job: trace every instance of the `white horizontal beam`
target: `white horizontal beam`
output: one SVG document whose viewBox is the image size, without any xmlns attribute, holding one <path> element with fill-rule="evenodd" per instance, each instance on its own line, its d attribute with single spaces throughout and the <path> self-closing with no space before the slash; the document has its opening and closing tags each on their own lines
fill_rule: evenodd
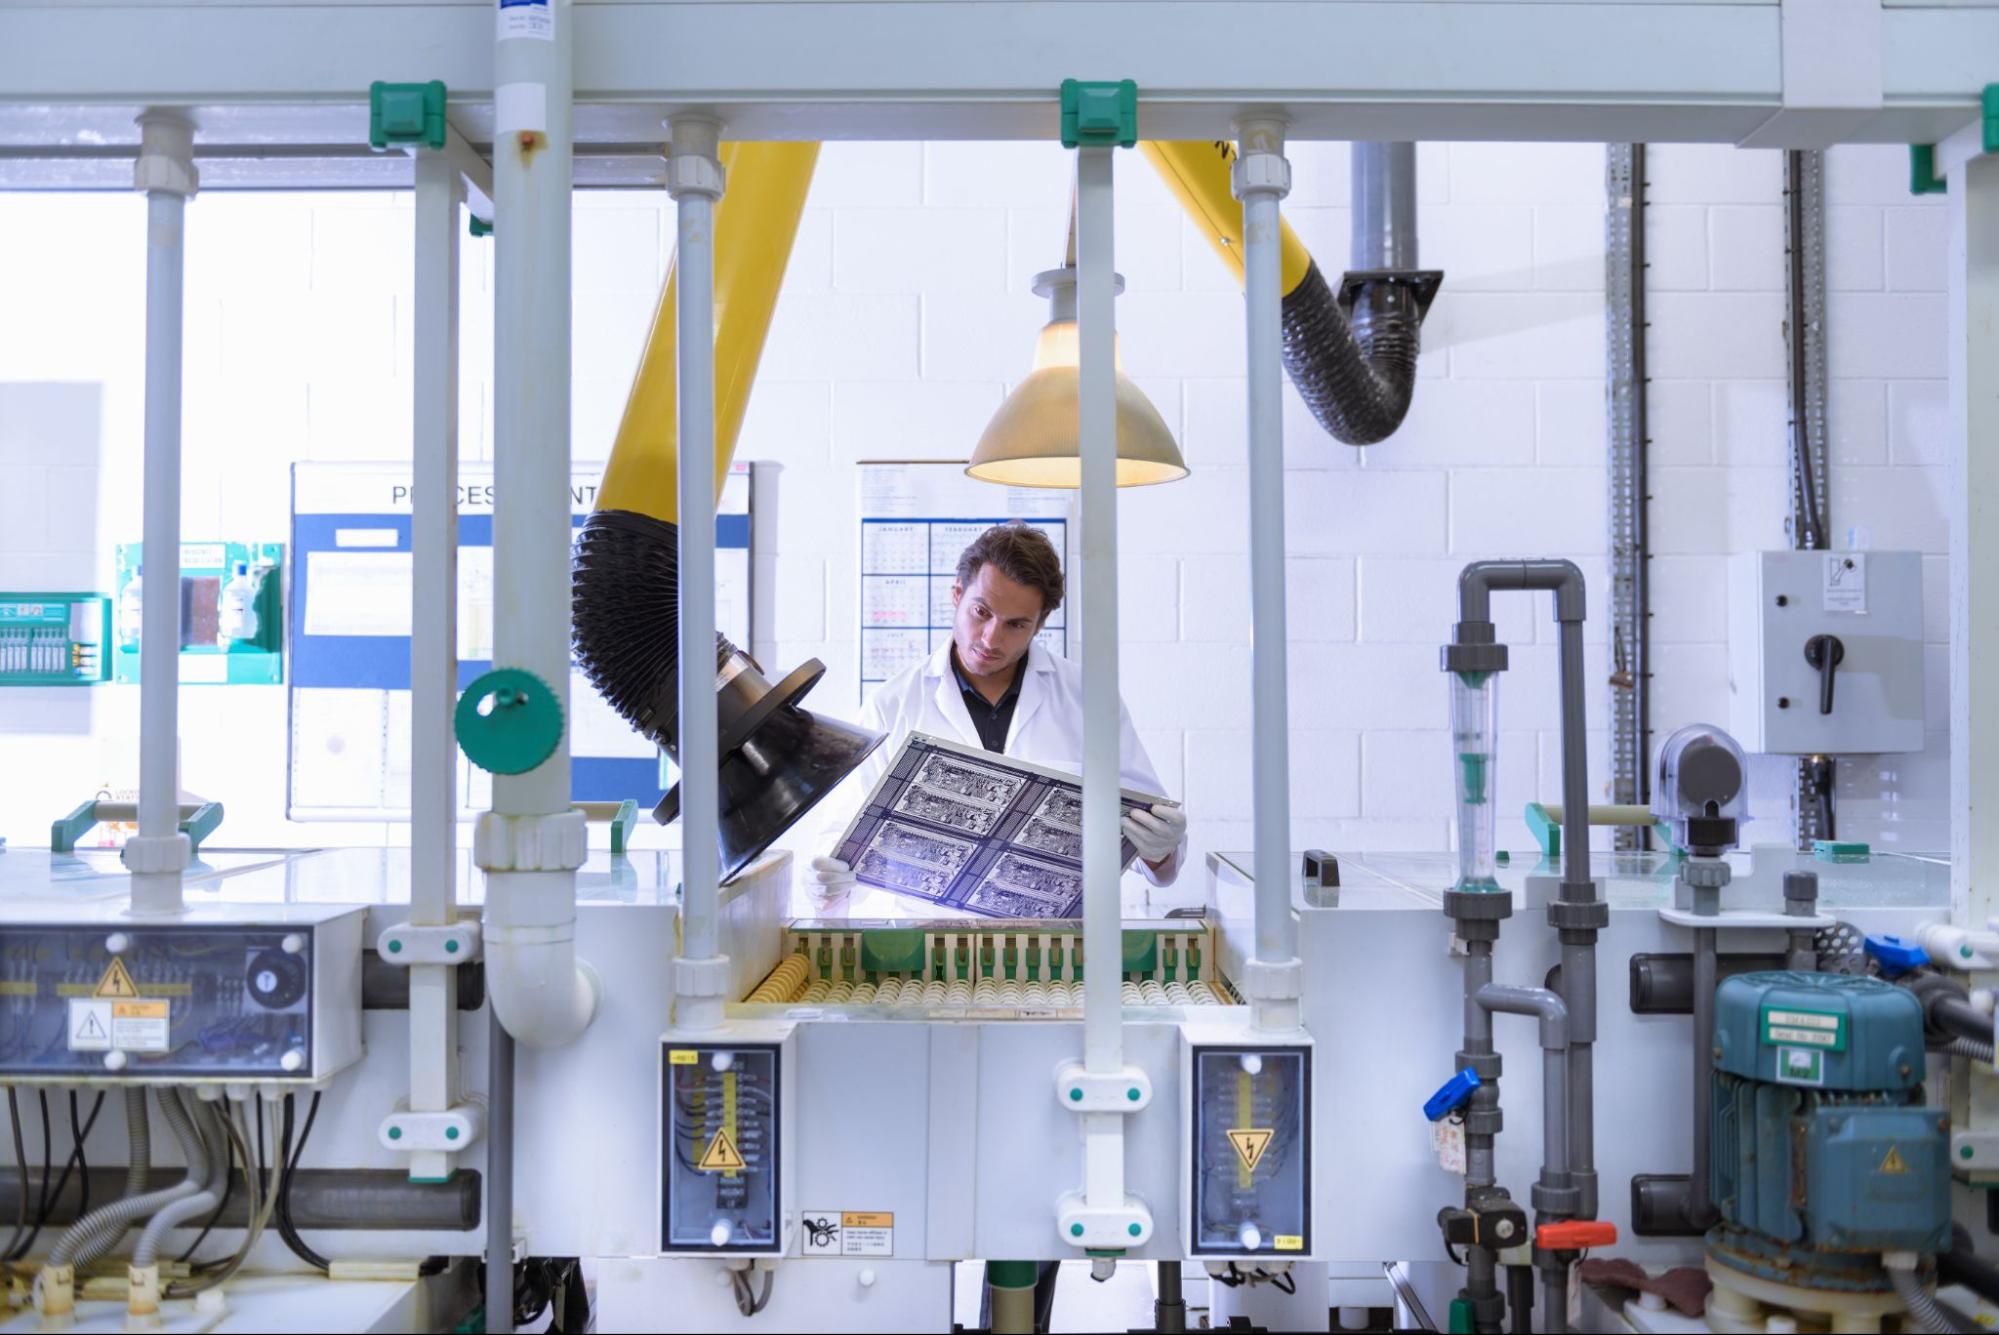
<svg viewBox="0 0 1999 1335">
<path fill-rule="evenodd" d="M 763 3 L 650 2 L 575 6 L 579 142 L 654 142 L 668 113 L 698 106 L 721 112 L 740 138 L 1052 138 L 1056 130 L 1055 91 L 1064 77 L 1136 79 L 1149 136 L 1222 138 L 1245 106 L 1281 107 L 1296 138 L 1442 138 L 1739 142 L 1784 106 L 1779 6 L 1644 0 L 1514 3 L 1510 0 L 1066 0 L 769 0 Z M 369 82 L 442 79 L 451 90 L 454 120 L 474 143 L 488 138 L 492 92 L 492 9 L 486 4 L 205 4 L 10 5 L 0 46 L 0 144 L 91 143 L 93 107 L 113 119 L 145 104 L 194 107 L 206 134 L 220 118 L 235 141 L 312 142 L 314 122 L 365 104 Z M 1999 8 L 1891 9 L 1882 12 L 1883 109 L 1845 136 L 1854 140 L 1935 142 L 1971 118 L 1999 39 Z"/>
</svg>

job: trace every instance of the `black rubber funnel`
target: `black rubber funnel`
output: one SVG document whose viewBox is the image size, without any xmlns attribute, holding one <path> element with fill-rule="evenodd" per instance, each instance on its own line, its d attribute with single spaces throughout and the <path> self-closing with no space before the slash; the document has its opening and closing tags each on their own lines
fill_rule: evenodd
<svg viewBox="0 0 1999 1335">
<path fill-rule="evenodd" d="M 808 660 L 773 687 L 754 660 L 717 635 L 718 720 L 720 732 L 720 820 L 717 834 L 723 878 L 737 874 L 823 798 L 882 742 L 881 735 L 817 716 L 797 705 L 826 670 L 817 659 Z M 592 513 L 578 537 L 572 575 L 575 659 L 601 694 L 635 729 L 662 745 L 677 762 L 677 525 L 624 510 Z M 677 786 L 654 810 L 654 820 L 666 825 L 679 814 Z"/>
</svg>

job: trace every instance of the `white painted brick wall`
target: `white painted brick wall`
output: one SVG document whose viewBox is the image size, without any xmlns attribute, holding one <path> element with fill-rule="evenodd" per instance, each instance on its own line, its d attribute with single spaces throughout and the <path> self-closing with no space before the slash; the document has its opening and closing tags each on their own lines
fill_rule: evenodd
<svg viewBox="0 0 1999 1335">
<path fill-rule="evenodd" d="M 1406 426 L 1387 443 L 1359 451 L 1328 439 L 1287 385 L 1285 405 L 1294 842 L 1339 848 L 1442 848 L 1452 839 L 1438 643 L 1449 633 L 1457 569 L 1473 556 L 1543 554 L 1576 557 L 1592 578 L 1589 662 L 1592 786 L 1601 792 L 1608 746 L 1604 488 L 1602 149 L 1585 145 L 1430 144 L 1419 152 L 1421 259 L 1448 276 L 1425 333 L 1418 394 Z M 1061 258 L 1072 173 L 1053 144 L 830 144 L 824 146 L 738 453 L 783 464 L 775 587 L 779 671 L 809 655 L 828 663 L 815 705 L 841 710 L 856 696 L 854 460 L 964 457 L 1001 395 L 1025 376 L 1045 307 L 1027 283 Z M 1135 153 L 1118 160 L 1121 356 L 1182 440 L 1194 477 L 1120 498 L 1123 691 L 1165 786 L 1189 802 L 1196 853 L 1249 842 L 1248 596 L 1241 300 L 1224 268 Z M 1660 145 L 1648 151 L 1655 737 L 1687 721 L 1726 718 L 1725 558 L 1787 541 L 1782 176 L 1777 153 Z M 408 195 L 204 196 L 189 212 L 185 512 L 190 534 L 282 538 L 293 460 L 394 458 L 409 451 Z M 1845 833 L 1907 848 L 1941 846 L 1946 797 L 1943 210 L 1907 194 L 1904 149 L 1837 149 L 1828 160 L 1833 535 L 1925 550 L 1929 750 L 1842 766 Z M 38 263 L 0 267 L 0 383 L 0 402 L 0 587 L 108 585 L 111 545 L 138 536 L 144 206 L 132 197 L 0 196 L 0 232 Z M 658 197 L 580 196 L 575 229 L 574 452 L 592 458 L 607 449 L 672 250 L 673 210 Z M 51 815 L 49 797 L 130 781 L 137 747 L 133 691 L 0 696 L 0 732 L 34 763 L 0 768 L 0 834 L 32 843 Z M 189 782 L 216 784 L 237 842 L 335 842 L 404 837 L 379 826 L 303 827 L 283 822 L 284 692 L 186 694 Z M 1525 847 L 1520 805 L 1559 789 L 1554 633 L 1546 598 L 1499 600 L 1498 631 L 1516 649 L 1502 704 L 1501 839 Z M 1287 214 L 1331 278 L 1346 265 L 1350 198 L 1345 144 L 1297 144 Z M 469 461 L 491 454 L 491 246 L 469 244 L 463 270 L 461 451 Z M 1786 837 L 1789 762 L 1755 761 L 1756 839 Z"/>
</svg>

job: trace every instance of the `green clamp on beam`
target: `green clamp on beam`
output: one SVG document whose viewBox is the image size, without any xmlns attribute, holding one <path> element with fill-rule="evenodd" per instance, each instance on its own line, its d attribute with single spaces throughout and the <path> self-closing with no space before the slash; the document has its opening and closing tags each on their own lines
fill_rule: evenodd
<svg viewBox="0 0 1999 1335">
<path fill-rule="evenodd" d="M 1813 841 L 1813 856 L 1818 861 L 1834 863 L 1864 863 L 1871 860 L 1871 848 L 1866 842 L 1817 839 Z"/>
<path fill-rule="evenodd" d="M 441 81 L 433 80 L 426 83 L 400 83 L 374 82 L 370 88 L 369 144 L 376 151 L 385 151 L 392 146 L 414 145 L 442 151 L 446 143 L 446 85 Z"/>
<path fill-rule="evenodd" d="M 1061 85 L 1061 138 L 1065 147 L 1133 147 L 1137 141 L 1137 87 L 1134 81 L 1084 81 L 1068 79 Z"/>
<path fill-rule="evenodd" d="M 66 855 L 74 852 L 80 839 L 98 824 L 109 821 L 135 821 L 137 817 L 136 804 L 93 800 L 82 804 L 67 815 L 52 822 L 50 846 L 52 852 Z M 198 854 L 201 844 L 223 822 L 224 808 L 218 801 L 198 805 L 184 804 L 179 807 L 178 830 L 189 838 L 192 854 Z"/>
<path fill-rule="evenodd" d="M 610 823 L 611 851 L 614 856 L 623 856 L 628 849 L 630 835 L 637 822 L 637 802 L 633 799 L 625 799 L 619 805 L 617 812 Z"/>
<path fill-rule="evenodd" d="M 1910 188 L 1912 194 L 1919 195 L 1948 193 L 1948 181 L 1935 175 L 1935 145 L 1911 144 L 1910 149 L 1911 179 Z"/>
<path fill-rule="evenodd" d="M 454 714 L 454 731 L 462 751 L 477 766 L 494 774 L 521 774 L 537 768 L 553 754 L 563 735 L 565 721 L 560 703 L 553 690 L 534 674 L 521 669 L 503 668 L 489 671 L 473 681 L 460 698 Z"/>
<path fill-rule="evenodd" d="M 1999 154 L 1999 83 L 1990 83 L 1984 88 L 1981 98 L 1982 126 L 1982 147 L 1985 154 Z"/>
<path fill-rule="evenodd" d="M 468 231 L 473 238 L 480 238 L 492 235 L 494 231 L 494 223 L 481 219 L 477 214 L 471 214 L 469 220 Z"/>
</svg>

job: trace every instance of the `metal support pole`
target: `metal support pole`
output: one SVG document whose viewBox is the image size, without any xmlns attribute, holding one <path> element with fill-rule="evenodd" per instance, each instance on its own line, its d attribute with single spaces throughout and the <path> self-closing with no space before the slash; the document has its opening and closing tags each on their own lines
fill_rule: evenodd
<svg viewBox="0 0 1999 1335">
<path fill-rule="evenodd" d="M 683 926 L 680 958 L 676 960 L 676 1024 L 684 1028 L 710 1029 L 720 1024 L 724 1001 L 717 920 L 719 892 L 719 751 L 716 689 L 715 512 L 714 212 L 725 185 L 719 158 L 720 122 L 691 114 L 672 118 L 667 187 L 677 206 L 677 287 L 676 332 L 678 404 L 678 700 L 682 843 Z"/>
<path fill-rule="evenodd" d="M 423 151 L 416 153 L 414 206 L 412 555 L 410 923 L 419 927 L 448 927 L 456 918 L 457 753 L 452 727 L 457 691 L 456 600 L 457 560 L 459 205 L 463 192 L 459 173 L 445 153 Z M 460 1096 L 455 968 L 440 963 L 410 966 L 409 1111 L 420 1113 L 446 1112 Z M 414 1180 L 437 1180 L 451 1175 L 454 1156 L 433 1149 L 412 1153 L 408 1171 Z"/>
<path fill-rule="evenodd" d="M 1255 894 L 1255 959 L 1246 982 L 1258 1029 L 1294 1031 L 1299 1025 L 1297 931 L 1290 901 L 1291 867 L 1285 554 L 1280 202 L 1290 189 L 1290 166 L 1283 156 L 1284 128 L 1280 119 L 1246 118 L 1238 123 L 1239 149 L 1233 165 L 1233 189 L 1243 206 L 1251 566 L 1253 823 Z"/>
<path fill-rule="evenodd" d="M 1610 590 L 1613 671 L 1610 679 L 1612 802 L 1643 805 L 1650 801 L 1649 435 L 1647 405 L 1645 270 L 1645 145 L 1607 145 L 1606 305 Z M 1630 826 L 1615 831 L 1615 846 L 1622 851 L 1649 847 L 1649 827 Z"/>
<path fill-rule="evenodd" d="M 1787 341 L 1792 504 L 1787 526 L 1794 549 L 1821 550 L 1830 548 L 1828 417 L 1829 377 L 1827 368 L 1824 154 L 1820 151 L 1793 150 L 1786 153 Z M 1809 851 L 1816 839 L 1835 837 L 1825 818 L 1819 783 L 1832 781 L 1831 760 L 1806 756 L 1796 762 L 1794 791 L 1796 848 Z"/>
<path fill-rule="evenodd" d="M 190 841 L 179 831 L 178 774 L 178 667 L 180 635 L 181 392 L 185 205 L 198 184 L 192 156 L 193 124 L 178 112 L 153 111 L 139 117 L 142 137 L 134 184 L 147 195 L 147 234 L 142 557 L 152 576 L 143 594 L 141 632 L 141 718 L 139 832 L 126 846 L 122 858 L 132 874 L 131 910 L 134 914 L 173 915 L 183 911 L 182 873 L 191 859 Z"/>
</svg>

